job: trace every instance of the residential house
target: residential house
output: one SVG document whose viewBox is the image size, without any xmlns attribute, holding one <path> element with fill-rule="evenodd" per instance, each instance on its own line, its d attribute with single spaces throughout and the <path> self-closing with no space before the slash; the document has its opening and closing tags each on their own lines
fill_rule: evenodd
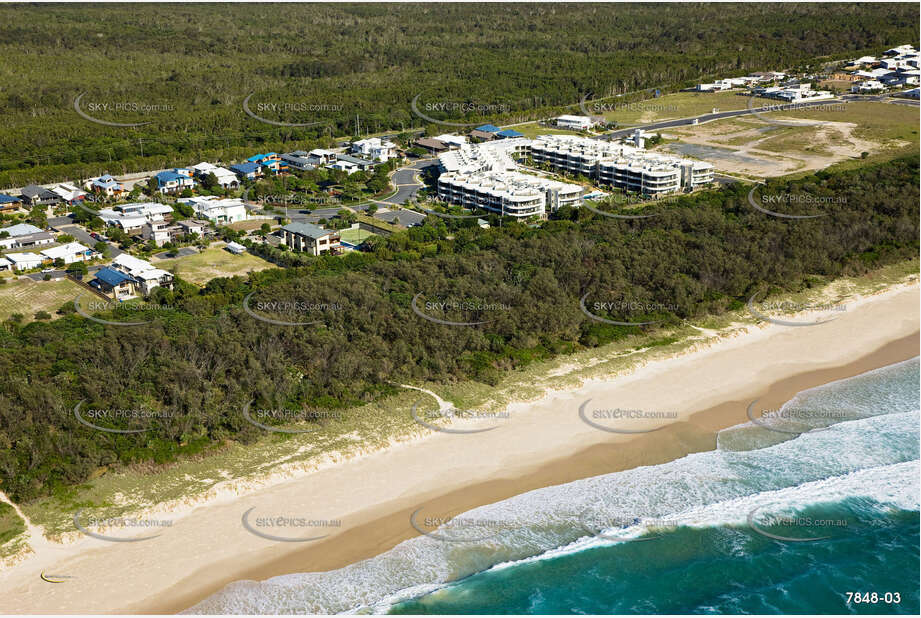
<svg viewBox="0 0 921 618">
<path fill-rule="evenodd" d="M 351 152 L 376 161 L 385 162 L 396 156 L 396 144 L 390 141 L 374 137 L 370 138 L 353 142 L 351 146 Z"/>
<path fill-rule="evenodd" d="M 91 249 L 77 242 L 72 242 L 67 244 L 42 250 L 40 254 L 52 262 L 58 259 L 63 260 L 64 264 L 70 264 L 76 262 L 82 262 L 92 258 L 95 252 Z"/>
<path fill-rule="evenodd" d="M 133 277 L 126 273 L 106 266 L 97 271 L 94 278 L 89 284 L 97 289 L 107 296 L 118 301 L 127 300 L 136 296 L 138 283 Z"/>
<path fill-rule="evenodd" d="M 214 175 L 219 186 L 226 189 L 236 189 L 239 185 L 239 180 L 236 174 L 229 169 L 211 164 L 207 162 L 201 162 L 191 168 L 194 175 L 201 180 L 205 178 L 210 174 Z"/>
<path fill-rule="evenodd" d="M 242 180 L 254 180 L 263 176 L 262 168 L 258 163 L 252 162 L 245 162 L 243 163 L 231 165 L 229 169 L 237 175 Z"/>
<path fill-rule="evenodd" d="M 157 190 L 162 194 L 176 194 L 194 187 L 195 183 L 190 170 L 181 168 L 161 172 L 155 175 Z"/>
<path fill-rule="evenodd" d="M 290 153 L 281 154 L 281 159 L 291 168 L 303 171 L 314 169 L 315 165 L 311 161 L 309 153 L 301 150 L 297 150 Z"/>
<path fill-rule="evenodd" d="M 0 271 L 12 270 L 13 263 L 10 261 L 0 256 Z"/>
<path fill-rule="evenodd" d="M 194 219 L 190 219 L 176 222 L 181 231 L 180 235 L 188 235 L 195 234 L 203 238 L 207 229 L 209 229 L 209 223 L 206 221 L 202 221 Z"/>
<path fill-rule="evenodd" d="M 215 196 L 200 196 L 178 200 L 179 202 L 191 206 L 198 216 L 205 218 L 214 223 L 227 224 L 247 220 L 247 214 L 244 202 L 239 198 L 222 199 Z"/>
<path fill-rule="evenodd" d="M 854 84 L 851 88 L 851 92 L 856 93 L 865 93 L 882 92 L 888 89 L 886 85 L 877 80 L 867 80 Z"/>
<path fill-rule="evenodd" d="M 314 149 L 308 152 L 308 161 L 315 166 L 327 165 L 336 161 L 336 152 L 325 149 Z"/>
<path fill-rule="evenodd" d="M 495 134 L 501 131 L 500 127 L 490 124 L 486 124 L 475 128 L 474 130 L 484 133 Z"/>
<path fill-rule="evenodd" d="M 60 203 L 62 199 L 57 194 L 43 187 L 36 185 L 28 185 L 21 190 L 20 198 L 23 204 L 29 207 L 37 206 L 45 206 Z"/>
<path fill-rule="evenodd" d="M 496 139 L 496 133 L 492 132 L 482 131 L 478 129 L 474 129 L 469 133 L 470 138 L 475 142 L 484 142 L 491 141 Z M 492 126 L 490 125 L 484 125 L 487 126 Z"/>
<path fill-rule="evenodd" d="M 445 152 L 449 150 L 449 146 L 442 141 L 432 138 L 420 138 L 415 140 L 413 145 L 425 149 L 431 154 L 437 154 Z"/>
<path fill-rule="evenodd" d="M 287 165 L 277 153 L 271 152 L 272 153 L 258 154 L 248 158 L 247 161 L 258 164 L 262 168 L 269 171 L 274 174 L 278 174 L 287 170 Z"/>
<path fill-rule="evenodd" d="M 152 241 L 157 246 L 162 246 L 167 243 L 172 241 L 174 237 L 178 235 L 179 231 L 179 227 L 175 226 L 164 220 L 160 221 L 145 222 L 141 227 L 141 237 L 148 241 Z"/>
<path fill-rule="evenodd" d="M 373 169 L 377 164 L 376 162 L 344 154 L 338 154 L 337 157 L 336 163 L 330 165 L 329 167 L 336 169 L 336 164 L 343 163 L 349 164 L 355 169 L 352 171 L 373 171 Z"/>
<path fill-rule="evenodd" d="M 312 224 L 295 222 L 282 227 L 283 239 L 287 246 L 295 250 L 307 252 L 316 256 L 326 253 L 337 254 L 341 249 L 339 232 L 328 230 Z"/>
<path fill-rule="evenodd" d="M 510 129 L 506 129 L 496 133 L 496 136 L 501 139 L 519 138 L 524 137 L 524 134 L 514 130 Z"/>
<path fill-rule="evenodd" d="M 16 197 L 5 194 L 0 194 L 0 213 L 7 213 L 19 210 L 21 205 L 21 198 Z"/>
<path fill-rule="evenodd" d="M 231 253 L 237 255 L 242 253 L 246 251 L 246 247 L 245 246 L 235 242 L 230 242 L 224 247 Z"/>
<path fill-rule="evenodd" d="M 82 191 L 74 185 L 66 183 L 62 183 L 52 188 L 50 190 L 60 197 L 62 202 L 71 205 L 82 201 L 85 199 L 86 193 Z"/>
<path fill-rule="evenodd" d="M 86 189 L 98 194 L 116 198 L 120 197 L 124 192 L 124 188 L 122 184 L 117 181 L 114 177 L 108 174 L 105 174 L 99 177 L 90 179 L 85 185 Z"/>
<path fill-rule="evenodd" d="M 22 271 L 31 269 L 40 266 L 44 260 L 43 256 L 37 253 L 7 253 L 4 257 L 12 263 L 12 270 Z"/>
<path fill-rule="evenodd" d="M 30 224 L 17 224 L 0 229 L 0 248 L 5 249 L 22 248 L 38 246 L 54 243 L 54 235 Z"/>
<path fill-rule="evenodd" d="M 111 266 L 115 269 L 134 278 L 137 292 L 147 296 L 157 287 L 172 288 L 173 275 L 167 271 L 153 267 L 150 263 L 123 252 L 114 259 Z"/>
</svg>

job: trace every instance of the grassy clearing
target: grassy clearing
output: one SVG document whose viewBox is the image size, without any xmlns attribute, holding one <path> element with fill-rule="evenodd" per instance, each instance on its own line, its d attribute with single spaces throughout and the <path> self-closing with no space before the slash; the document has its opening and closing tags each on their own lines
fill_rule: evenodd
<svg viewBox="0 0 921 618">
<path fill-rule="evenodd" d="M 101 468 L 91 481 L 60 495 L 23 506 L 24 513 L 51 537 L 73 534 L 72 514 L 80 507 L 90 509 L 95 516 L 111 517 L 137 513 L 158 504 L 163 510 L 189 504 L 197 497 L 206 497 L 216 491 L 218 483 L 230 482 L 238 489 L 254 485 L 285 465 L 306 471 L 358 454 L 384 448 L 396 441 L 430 433 L 412 421 L 410 409 L 422 396 L 430 406 L 434 400 L 416 391 L 405 390 L 378 402 L 347 411 L 308 434 L 271 434 L 248 447 L 230 441 L 198 458 L 159 468 L 139 466 L 115 473 Z M 534 364 L 506 376 L 496 387 L 474 382 L 422 385 L 461 408 L 498 411 L 510 402 L 538 399 L 549 389 L 575 389 L 589 379 L 608 379 L 641 365 L 712 341 L 718 336 L 727 336 L 757 322 L 744 308 L 721 316 L 705 316 L 672 328 L 644 333 L 609 345 Z M 852 295 L 876 292 L 892 284 L 918 278 L 918 259 L 896 264 L 859 278 L 844 278 L 829 283 L 817 278 L 813 286 L 799 294 L 782 297 L 795 303 L 841 302 Z"/>
<path fill-rule="evenodd" d="M 21 550 L 22 546 L 22 538 L 18 538 L 26 531 L 25 524 L 12 507 L 4 502 L 0 502 L 0 558 L 12 555 Z"/>
<path fill-rule="evenodd" d="M 558 135 L 579 135 L 579 132 L 552 128 L 541 126 L 536 122 L 534 122 L 512 127 L 511 128 L 521 133 L 526 137 L 532 139 L 536 138 L 539 135 L 549 135 L 553 134 Z"/>
<path fill-rule="evenodd" d="M 25 322 L 33 321 L 35 313 L 42 310 L 48 312 L 54 318 L 59 317 L 55 313 L 63 304 L 76 298 L 86 290 L 67 278 L 50 281 L 34 281 L 25 277 L 15 279 L 9 277 L 4 279 L 6 283 L 0 283 L 0 320 L 5 320 L 15 313 L 23 314 Z"/>
<path fill-rule="evenodd" d="M 244 275 L 250 272 L 263 270 L 277 267 L 268 261 L 247 252 L 239 255 L 232 254 L 222 247 L 212 247 L 194 255 L 160 261 L 156 263 L 157 267 L 174 272 L 185 280 L 199 285 L 203 285 L 212 279 L 219 277 L 230 277 L 236 275 Z"/>
<path fill-rule="evenodd" d="M 377 234 L 360 229 L 346 229 L 340 231 L 340 239 L 351 244 L 357 245 L 371 237 Z"/>
<path fill-rule="evenodd" d="M 596 102 L 586 102 L 586 108 L 593 113 L 597 112 L 608 121 L 628 126 L 643 124 L 672 119 L 684 118 L 712 113 L 714 109 L 721 111 L 744 110 L 748 105 L 749 95 L 745 93 L 729 92 L 681 92 L 632 103 L 623 103 L 611 98 Z M 766 102 L 769 100 L 757 98 L 756 102 Z"/>
</svg>

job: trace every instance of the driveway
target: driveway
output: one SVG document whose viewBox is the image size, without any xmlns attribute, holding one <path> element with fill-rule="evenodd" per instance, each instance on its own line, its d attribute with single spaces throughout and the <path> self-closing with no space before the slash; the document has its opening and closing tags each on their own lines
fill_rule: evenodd
<svg viewBox="0 0 921 618">
<path fill-rule="evenodd" d="M 76 224 L 71 224 L 67 225 L 55 226 L 60 232 L 71 235 L 79 242 L 92 248 L 99 241 L 91 236 L 84 228 Z M 109 257 L 114 258 L 124 252 L 115 244 L 106 240 L 109 250 Z"/>
</svg>

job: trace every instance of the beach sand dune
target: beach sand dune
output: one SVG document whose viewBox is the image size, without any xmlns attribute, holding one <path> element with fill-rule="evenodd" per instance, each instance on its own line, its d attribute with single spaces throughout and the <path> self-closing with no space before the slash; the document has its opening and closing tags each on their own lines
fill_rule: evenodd
<svg viewBox="0 0 921 618">
<path fill-rule="evenodd" d="M 799 328 L 769 324 L 703 349 L 649 364 L 614 380 L 590 382 L 578 390 L 555 393 L 533 403 L 510 405 L 507 419 L 482 422 L 495 429 L 473 434 L 434 433 L 428 438 L 371 454 L 239 496 L 224 496 L 181 514 L 163 514 L 174 522 L 161 536 L 144 542 L 113 543 L 89 538 L 68 546 L 45 544 L 27 560 L 0 573 L 1 610 L 10 613 L 173 613 L 186 609 L 236 579 L 262 579 L 287 573 L 331 570 L 383 552 L 418 533 L 409 523 L 410 514 L 421 507 L 436 513 L 457 513 L 540 487 L 638 466 L 662 463 L 690 453 L 714 449 L 717 430 L 747 421 L 746 408 L 757 397 L 759 407 L 778 407 L 799 391 L 919 355 L 919 286 L 910 284 L 849 303 L 838 319 L 821 325 Z M 322 529 L 322 540 L 298 543 L 272 541 L 247 532 L 240 520 L 250 508 L 252 516 L 298 516 L 315 520 L 338 520 L 341 525 Z M 660 418 L 604 418 L 618 410 L 660 413 Z M 603 427 L 655 431 L 635 434 L 614 433 L 591 425 L 580 417 L 580 407 L 588 419 Z M 63 584 L 50 584 L 39 579 L 42 571 L 72 576 Z"/>
</svg>

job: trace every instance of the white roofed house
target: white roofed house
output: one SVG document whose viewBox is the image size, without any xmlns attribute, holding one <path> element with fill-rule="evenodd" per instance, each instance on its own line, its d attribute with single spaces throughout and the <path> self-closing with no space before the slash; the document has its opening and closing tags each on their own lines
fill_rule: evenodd
<svg viewBox="0 0 921 618">
<path fill-rule="evenodd" d="M 224 224 L 247 220 L 246 208 L 242 199 L 236 198 L 221 199 L 215 196 L 199 196 L 179 200 L 178 202 L 191 206 L 197 215 L 215 223 Z"/>
<path fill-rule="evenodd" d="M 42 250 L 39 254 L 53 262 L 60 259 L 66 264 L 85 261 L 92 258 L 95 253 L 93 250 L 77 242 L 72 242 L 67 244 Z"/>
<path fill-rule="evenodd" d="M 589 129 L 596 124 L 590 117 L 586 116 L 562 115 L 555 118 L 555 124 L 559 127 L 584 131 Z"/>
<path fill-rule="evenodd" d="M 41 265 L 45 258 L 41 255 L 37 253 L 8 253 L 3 257 L 12 263 L 12 268 L 18 271 L 22 271 L 37 267 Z"/>
<path fill-rule="evenodd" d="M 75 186 L 67 183 L 63 183 L 49 189 L 54 193 L 60 196 L 61 200 L 67 204 L 72 205 L 77 202 L 81 201 L 85 198 L 86 193 Z"/>
<path fill-rule="evenodd" d="M 217 184 L 223 188 L 230 189 L 239 187 L 239 180 L 236 174 L 229 169 L 211 164 L 207 162 L 203 162 L 196 165 L 191 168 L 195 176 L 201 180 L 205 179 L 209 174 L 213 174 L 217 180 Z"/>
<path fill-rule="evenodd" d="M 396 149 L 396 144 L 387 140 L 382 140 L 376 137 L 360 140 L 352 143 L 351 148 L 352 153 L 364 156 L 379 161 L 385 162 L 394 157 Z"/>
</svg>

